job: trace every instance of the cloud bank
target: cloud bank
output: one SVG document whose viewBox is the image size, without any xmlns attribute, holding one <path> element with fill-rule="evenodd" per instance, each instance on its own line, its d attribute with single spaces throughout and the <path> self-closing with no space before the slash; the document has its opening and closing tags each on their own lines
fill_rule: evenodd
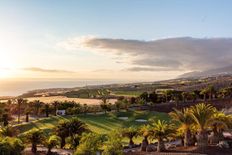
<svg viewBox="0 0 232 155">
<path fill-rule="evenodd" d="M 51 69 L 47 69 L 36 67 L 31 67 L 27 68 L 22 68 L 22 70 L 35 72 L 39 72 L 52 73 L 75 73 L 75 72 L 64 70 Z"/>
<path fill-rule="evenodd" d="M 232 38 L 192 38 L 188 37 L 178 38 L 172 38 L 157 40 L 146 41 L 142 40 L 129 40 L 121 39 L 103 38 L 85 37 L 80 38 L 73 38 L 65 41 L 60 44 L 63 48 L 75 50 L 75 49 L 86 48 L 91 51 L 95 51 L 107 53 L 116 55 L 120 62 L 120 56 L 128 56 L 128 61 L 127 63 L 133 66 L 135 66 L 131 68 L 126 69 L 132 71 L 181 71 L 179 70 L 188 71 L 199 71 L 227 66 L 231 65 L 232 55 Z"/>
</svg>

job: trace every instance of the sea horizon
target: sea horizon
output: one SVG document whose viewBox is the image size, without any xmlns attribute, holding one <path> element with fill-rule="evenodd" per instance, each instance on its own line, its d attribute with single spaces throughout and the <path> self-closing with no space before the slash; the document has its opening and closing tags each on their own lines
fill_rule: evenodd
<svg viewBox="0 0 232 155">
<path fill-rule="evenodd" d="M 93 85 L 98 85 L 117 84 L 130 83 L 137 82 L 141 82 L 139 81 L 125 81 L 121 80 L 97 79 L 14 79 L 8 80 L 10 79 L 6 80 L 0 80 L 0 97 L 7 96 L 16 96 L 20 95 L 29 91 L 40 89 L 59 88 L 71 88 L 88 86 Z"/>
</svg>

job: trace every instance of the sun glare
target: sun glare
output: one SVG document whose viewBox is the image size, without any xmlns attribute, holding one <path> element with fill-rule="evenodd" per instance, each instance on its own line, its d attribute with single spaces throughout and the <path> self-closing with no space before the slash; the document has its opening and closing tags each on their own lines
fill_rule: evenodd
<svg viewBox="0 0 232 155">
<path fill-rule="evenodd" d="M 10 59 L 7 54 L 6 54 L 2 52 L 0 52 L 0 78 L 5 78 L 10 77 L 12 72 L 11 70 L 14 65 L 13 59 Z"/>
</svg>

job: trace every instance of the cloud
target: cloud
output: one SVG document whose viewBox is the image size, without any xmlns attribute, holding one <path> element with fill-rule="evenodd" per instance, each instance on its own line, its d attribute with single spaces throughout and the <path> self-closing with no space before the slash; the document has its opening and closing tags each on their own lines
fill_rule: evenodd
<svg viewBox="0 0 232 155">
<path fill-rule="evenodd" d="M 139 71 L 151 71 L 149 72 L 158 71 L 171 71 L 174 69 L 170 68 L 171 69 L 167 68 L 159 68 L 145 67 L 133 67 L 124 69 L 126 71 L 138 72 Z"/>
<path fill-rule="evenodd" d="M 47 69 L 35 67 L 30 67 L 28 68 L 22 68 L 22 70 L 35 72 L 39 72 L 54 73 L 74 73 L 76 72 L 66 70 L 62 70 L 52 69 Z"/>
<path fill-rule="evenodd" d="M 119 39 L 105 38 L 85 37 L 80 38 L 72 38 L 63 42 L 59 44 L 63 48 L 75 50 L 81 48 L 85 48 L 91 51 L 105 52 L 103 54 L 112 54 L 116 55 L 119 61 L 127 56 L 127 63 L 135 67 L 128 70 L 134 71 L 137 70 L 157 71 L 161 68 L 164 70 L 180 70 L 191 71 L 195 70 L 199 71 L 209 69 L 217 68 L 226 66 L 231 65 L 232 55 L 232 38 L 192 38 L 188 37 L 176 38 L 172 38 L 157 40 L 146 41 L 144 40 L 131 40 Z"/>
</svg>

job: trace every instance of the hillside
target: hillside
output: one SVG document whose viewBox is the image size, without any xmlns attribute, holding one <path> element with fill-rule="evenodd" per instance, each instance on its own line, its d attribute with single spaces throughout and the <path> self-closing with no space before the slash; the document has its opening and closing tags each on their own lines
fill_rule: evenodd
<svg viewBox="0 0 232 155">
<path fill-rule="evenodd" d="M 180 75 L 179 78 L 192 78 L 207 77 L 223 76 L 226 75 L 232 75 L 232 65 L 231 65 L 229 66 L 228 66 L 220 68 L 213 69 L 202 71 L 198 71 L 190 72 Z"/>
</svg>

